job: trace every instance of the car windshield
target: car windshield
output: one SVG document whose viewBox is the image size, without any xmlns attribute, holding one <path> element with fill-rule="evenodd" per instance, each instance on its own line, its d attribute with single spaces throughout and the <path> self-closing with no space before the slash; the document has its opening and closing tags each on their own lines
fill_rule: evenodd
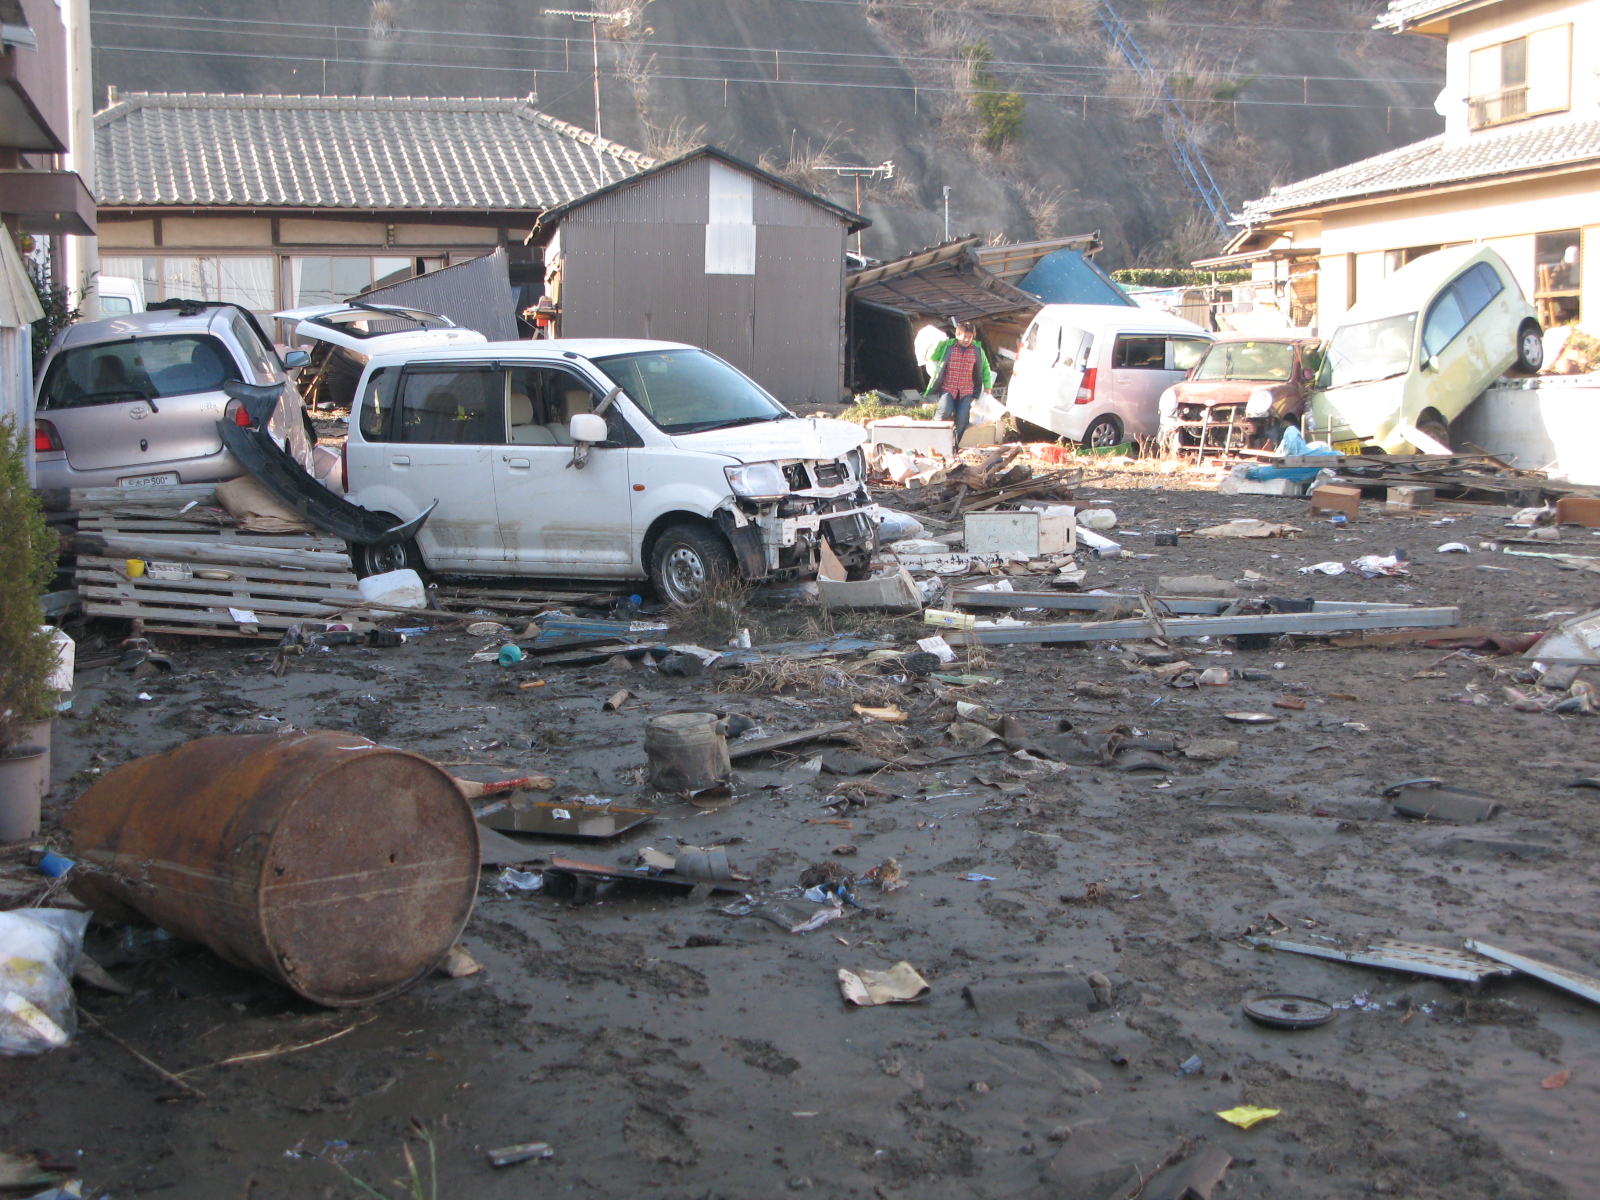
<svg viewBox="0 0 1600 1200">
<path fill-rule="evenodd" d="M 309 323 L 337 330 L 351 337 L 366 338 L 399 332 L 453 328 L 453 323 L 443 317 L 421 310 L 382 306 L 370 306 L 337 311 L 310 318 Z"/>
<path fill-rule="evenodd" d="M 1292 378 L 1294 357 L 1292 346 L 1281 343 L 1255 342 L 1215 343 L 1190 377 L 1197 380 L 1240 380 L 1286 382 Z"/>
<path fill-rule="evenodd" d="M 593 360 L 664 433 L 679 434 L 783 419 L 793 416 L 750 379 L 718 358 L 694 348 L 642 352 L 602 357 Z"/>
<path fill-rule="evenodd" d="M 242 377 L 229 352 L 216 337 L 198 334 L 137 338 L 65 349 L 53 359 L 39 393 L 39 410 L 60 409 L 132 402 L 219 390 L 224 380 L 238 380 Z"/>
<path fill-rule="evenodd" d="M 1329 343 L 1319 382 L 1324 389 L 1385 379 L 1404 374 L 1410 368 L 1417 314 L 1413 313 L 1340 327 Z"/>
</svg>

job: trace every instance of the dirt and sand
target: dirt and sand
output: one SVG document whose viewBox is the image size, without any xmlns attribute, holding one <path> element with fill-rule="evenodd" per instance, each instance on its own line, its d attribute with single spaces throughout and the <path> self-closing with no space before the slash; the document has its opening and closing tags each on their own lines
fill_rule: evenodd
<svg viewBox="0 0 1600 1200">
<path fill-rule="evenodd" d="M 1098 766 L 1038 767 L 998 751 L 929 768 L 850 777 L 804 770 L 811 749 L 747 774 L 736 804 L 707 813 L 642 787 L 644 720 L 667 710 L 737 711 L 774 733 L 852 717 L 850 689 L 725 692 L 731 673 L 684 679 L 612 666 L 548 671 L 546 688 L 506 689 L 502 667 L 467 663 L 479 640 L 440 628 L 391 650 L 339 647 L 273 675 L 261 648 L 172 639 L 173 675 L 136 681 L 105 669 L 82 674 L 71 718 L 58 722 L 48 829 L 98 770 L 208 734 L 294 726 L 353 730 L 484 780 L 548 771 L 559 791 L 660 806 L 656 822 L 577 856 L 622 865 L 644 846 L 723 844 L 757 891 L 792 887 L 807 864 L 831 858 L 858 872 L 894 855 L 909 885 L 891 894 L 860 888 L 867 910 L 803 936 L 647 885 L 622 885 L 583 907 L 537 893 L 497 892 L 490 868 L 462 943 L 486 969 L 463 979 L 431 978 L 401 998 L 356 1012 L 321 1012 L 196 947 L 122 955 L 103 931 L 89 945 L 135 993 L 124 1000 L 81 987 L 81 1003 L 118 1036 L 205 1093 L 190 1100 L 92 1028 L 66 1050 L 0 1069 L 0 1148 L 77 1162 L 92 1195 L 254 1199 L 364 1196 L 350 1176 L 397 1197 L 406 1145 L 429 1174 L 424 1128 L 437 1156 L 438 1197 L 1065 1197 L 1096 1194 L 1071 1182 L 1130 1154 L 1147 1172 L 1173 1145 L 1223 1149 L 1235 1159 L 1220 1196 L 1248 1198 L 1386 1196 L 1480 1200 L 1593 1195 L 1600 1148 L 1586 1133 L 1600 1085 L 1600 1009 L 1527 978 L 1468 987 L 1246 947 L 1244 932 L 1286 926 L 1300 939 L 1392 936 L 1453 947 L 1474 936 L 1583 970 L 1600 964 L 1594 905 L 1600 800 L 1565 783 L 1600 770 L 1594 718 L 1513 711 L 1496 676 L 1521 662 L 1414 648 L 1339 650 L 1314 641 L 1232 653 L 1217 643 L 1184 650 L 1195 664 L 1263 668 L 1267 679 L 1182 691 L 1132 671 L 1108 648 L 989 648 L 976 668 L 1000 681 L 960 693 L 1041 732 L 1111 725 L 1240 741 L 1238 757 L 1131 776 Z M 1502 536 L 1506 510 L 1459 506 L 1411 520 L 1368 513 L 1345 529 L 1307 518 L 1304 502 L 1193 491 L 1158 475 L 1126 475 L 1084 489 L 1117 509 L 1124 546 L 1157 558 L 1090 561 L 1087 586 L 1153 585 L 1157 575 L 1260 573 L 1265 594 L 1459 605 L 1462 623 L 1518 632 L 1597 605 L 1594 577 L 1536 559 L 1435 553 L 1437 544 Z M 1387 783 L 1434 775 L 1503 797 L 1494 820 L 1464 827 L 1399 820 L 1377 794 Z M 962 989 L 1047 971 L 1108 978 L 1110 1005 L 976 1012 Z M 940 743 L 952 709 L 937 686 L 859 676 L 912 714 L 903 726 L 874 726 L 863 748 Z M 840 1002 L 836 969 L 884 969 L 905 959 L 932 985 L 922 1003 L 853 1010 Z M 1264 1030 L 1241 1017 L 1241 1002 L 1266 992 L 1293 992 L 1344 1005 L 1333 1023 L 1304 1033 Z M 1151 534 L 1238 516 L 1291 521 L 1305 531 L 1289 540 L 1155 542 Z M 1300 565 L 1408 549 L 1409 577 L 1298 576 Z M 758 637 L 821 631 L 816 615 L 750 611 Z M 554 1157 L 495 1170 L 488 1148 L 547 1141 Z M 1246 1132 L 1213 1115 L 1241 1103 L 1282 1110 Z M 904 643 L 927 632 L 906 618 L 855 619 Z M 1245 708 L 1281 715 L 1272 726 L 1232 725 L 1220 714 Z M 324 1044 L 230 1066 L 205 1065 L 252 1051 L 295 1047 Z M 600 706 L 621 685 L 638 698 L 619 714 Z M 1286 695 L 1307 700 L 1302 713 L 1272 706 Z"/>
</svg>

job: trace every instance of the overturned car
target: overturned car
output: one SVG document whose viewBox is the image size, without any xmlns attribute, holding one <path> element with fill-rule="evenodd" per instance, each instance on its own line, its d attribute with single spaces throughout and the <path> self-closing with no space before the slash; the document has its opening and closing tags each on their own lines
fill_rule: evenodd
<svg viewBox="0 0 1600 1200">
<path fill-rule="evenodd" d="M 1159 401 L 1161 447 L 1167 451 L 1223 451 L 1274 446 L 1287 426 L 1298 426 L 1320 363 L 1323 343 L 1318 338 L 1234 336 L 1215 341 L 1185 379 L 1164 391 Z"/>
</svg>

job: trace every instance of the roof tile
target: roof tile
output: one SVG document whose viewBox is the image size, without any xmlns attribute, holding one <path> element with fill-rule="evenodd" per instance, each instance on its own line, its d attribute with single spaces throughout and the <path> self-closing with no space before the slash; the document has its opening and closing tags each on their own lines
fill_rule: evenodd
<svg viewBox="0 0 1600 1200">
<path fill-rule="evenodd" d="M 654 159 L 547 115 L 523 100 L 129 93 L 95 116 L 98 201 L 103 206 L 214 206 L 483 211 L 544 210 L 654 166 Z"/>
</svg>

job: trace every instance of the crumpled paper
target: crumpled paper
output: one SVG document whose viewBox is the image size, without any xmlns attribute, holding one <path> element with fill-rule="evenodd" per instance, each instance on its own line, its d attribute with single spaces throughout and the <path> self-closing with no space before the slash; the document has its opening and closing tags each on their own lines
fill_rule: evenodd
<svg viewBox="0 0 1600 1200">
<path fill-rule="evenodd" d="M 907 961 L 901 961 L 886 971 L 867 971 L 853 972 L 843 968 L 836 970 L 841 994 L 846 1002 L 858 1006 L 875 1006 L 892 1003 L 907 1003 L 919 1000 L 931 990 L 930 986 Z"/>
</svg>

